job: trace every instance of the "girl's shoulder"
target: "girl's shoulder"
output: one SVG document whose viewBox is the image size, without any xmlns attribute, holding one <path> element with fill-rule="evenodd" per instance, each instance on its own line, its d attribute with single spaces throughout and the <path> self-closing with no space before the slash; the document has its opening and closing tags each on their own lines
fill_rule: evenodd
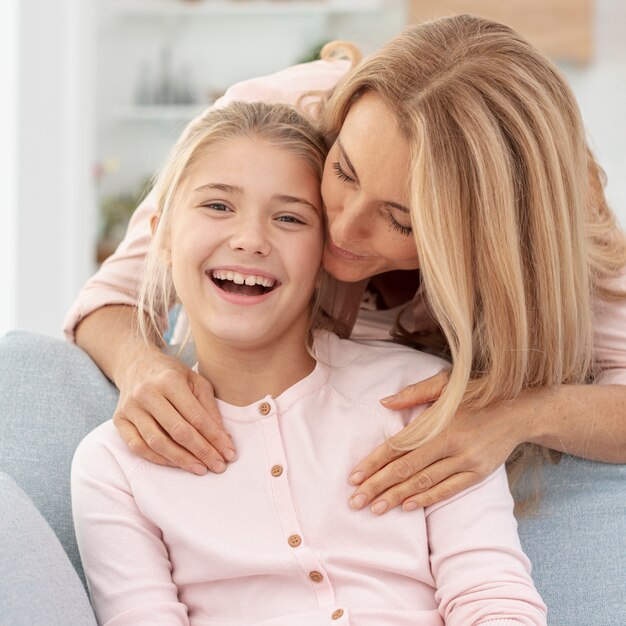
<svg viewBox="0 0 626 626">
<path fill-rule="evenodd" d="M 329 381 L 340 393 L 357 398 L 364 398 L 369 396 L 379 399 L 385 395 L 396 393 L 404 386 L 426 379 L 444 369 L 449 368 L 449 363 L 442 359 L 399 344 L 385 341 L 358 341 L 343 339 L 332 333 L 324 332 L 316 335 L 314 347 L 317 360 L 329 369 Z"/>
</svg>

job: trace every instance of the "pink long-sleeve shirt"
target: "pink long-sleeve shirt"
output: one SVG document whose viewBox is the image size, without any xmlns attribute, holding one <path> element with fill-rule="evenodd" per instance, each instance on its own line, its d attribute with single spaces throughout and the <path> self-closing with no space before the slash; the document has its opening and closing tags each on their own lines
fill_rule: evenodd
<svg viewBox="0 0 626 626">
<path fill-rule="evenodd" d="M 317 365 L 312 373 L 276 398 L 268 396 L 249 406 L 238 407 L 217 401 L 226 426 L 236 440 L 239 457 L 222 475 L 195 476 L 181 470 L 152 464 L 132 454 L 109 421 L 88 435 L 79 446 L 72 467 L 72 505 L 79 548 L 99 623 L 108 625 L 277 626 L 410 626 L 534 625 L 545 624 L 545 607 L 530 579 L 530 565 L 520 547 L 506 475 L 502 467 L 483 482 L 446 501 L 408 513 L 395 509 L 380 517 L 348 507 L 352 488 L 346 481 L 350 468 L 388 434 L 394 433 L 419 414 L 420 408 L 398 413 L 386 410 L 376 401 L 416 378 L 427 378 L 441 369 L 443 361 L 400 346 L 363 345 L 324 332 L 315 339 Z"/>
<path fill-rule="evenodd" d="M 150 218 L 157 211 L 154 196 L 151 192 L 134 213 L 125 238 L 116 251 L 86 284 L 68 313 L 63 327 L 69 340 L 73 340 L 75 327 L 86 315 L 103 306 L 113 304 L 137 305 L 142 266 L 150 241 Z M 214 106 L 224 106 L 234 100 L 278 102 L 290 105 L 315 104 L 316 97 L 312 96 L 299 101 L 304 94 L 327 91 L 333 88 L 349 69 L 347 61 L 317 61 L 292 67 L 272 75 L 245 81 L 230 88 Z M 594 382 L 605 384 L 626 384 L 626 300 L 607 302 L 597 300 L 595 304 L 594 339 L 594 357 L 602 371 Z M 333 314 L 337 318 L 345 321 L 346 328 L 351 329 L 361 296 L 363 285 L 341 285 Z M 388 330 L 383 319 L 365 319 L 363 314 L 356 321 L 360 336 L 388 338 Z M 413 302 L 414 331 L 433 329 L 434 325 L 418 292 Z M 626 292 L 626 270 L 610 281 L 611 287 Z"/>
</svg>

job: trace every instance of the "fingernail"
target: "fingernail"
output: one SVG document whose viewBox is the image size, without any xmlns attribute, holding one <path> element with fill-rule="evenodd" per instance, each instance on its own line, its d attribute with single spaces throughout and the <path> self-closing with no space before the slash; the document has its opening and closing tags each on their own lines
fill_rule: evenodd
<svg viewBox="0 0 626 626">
<path fill-rule="evenodd" d="M 380 400 L 381 404 L 388 404 L 393 402 L 398 399 L 398 395 L 396 394 L 384 398 Z"/>
<path fill-rule="evenodd" d="M 365 473 L 362 471 L 357 471 L 350 475 L 349 480 L 350 483 L 354 485 L 358 485 L 362 483 L 365 477 Z"/>
<path fill-rule="evenodd" d="M 383 513 L 387 510 L 388 506 L 387 502 L 383 500 L 377 502 L 371 507 L 371 511 L 376 514 L 379 515 Z"/>
<path fill-rule="evenodd" d="M 407 512 L 412 511 L 418 508 L 418 504 L 416 502 L 410 501 L 411 502 L 404 503 L 403 506 L 403 510 Z"/>
<path fill-rule="evenodd" d="M 208 470 L 204 465 L 198 464 L 193 464 L 190 468 L 193 473 L 201 476 L 206 474 Z"/>
<path fill-rule="evenodd" d="M 363 507 L 367 499 L 367 497 L 363 494 L 358 494 L 350 499 L 350 504 L 353 508 L 358 510 L 359 509 Z"/>
<path fill-rule="evenodd" d="M 230 448 L 226 448 L 223 452 L 223 455 L 228 462 L 233 462 L 237 457 L 235 450 Z"/>
<path fill-rule="evenodd" d="M 221 460 L 215 460 L 210 466 L 211 471 L 215 473 L 220 473 L 224 472 L 226 468 L 226 464 Z"/>
</svg>

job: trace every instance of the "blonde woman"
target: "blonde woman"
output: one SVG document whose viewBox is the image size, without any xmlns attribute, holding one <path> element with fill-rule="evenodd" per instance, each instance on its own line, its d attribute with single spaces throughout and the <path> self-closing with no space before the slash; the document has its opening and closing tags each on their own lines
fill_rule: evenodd
<svg viewBox="0 0 626 626">
<path fill-rule="evenodd" d="M 278 101 L 298 105 L 320 123 L 331 145 L 321 184 L 329 229 L 323 265 L 337 281 L 325 307 L 338 318 L 345 336 L 388 339 L 391 335 L 449 356 L 451 372 L 407 387 L 381 402 L 396 410 L 433 400 L 428 412 L 351 468 L 351 505 L 381 514 L 401 504 L 405 511 L 437 502 L 479 482 L 503 462 L 535 457 L 539 447 L 607 462 L 626 462 L 626 305 L 624 301 L 626 246 L 604 199 L 599 168 L 589 152 L 574 96 L 556 68 L 509 27 L 465 14 L 409 28 L 375 54 L 358 63 L 329 58 L 231 87 L 217 107 L 236 99 Z M 90 354 L 121 391 L 114 422 L 132 451 L 154 462 L 178 466 L 197 473 L 222 472 L 236 456 L 237 443 L 224 430 L 210 384 L 155 346 L 146 347 L 132 326 L 140 274 L 156 205 L 151 193 L 136 211 L 124 242 L 85 287 L 68 316 L 66 330 Z"/>
</svg>

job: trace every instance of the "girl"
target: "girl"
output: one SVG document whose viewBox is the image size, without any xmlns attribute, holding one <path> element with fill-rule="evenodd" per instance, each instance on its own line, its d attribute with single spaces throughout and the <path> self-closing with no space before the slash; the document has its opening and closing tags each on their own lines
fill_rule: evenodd
<svg viewBox="0 0 626 626">
<path fill-rule="evenodd" d="M 329 60 L 290 69 L 276 75 L 243 83 L 229 90 L 224 101 L 243 99 L 322 105 L 318 117 L 332 145 L 321 182 L 329 229 L 323 265 L 339 283 L 336 314 L 346 335 L 355 327 L 358 336 L 400 336 L 407 342 L 446 351 L 452 362 L 451 373 L 411 386 L 386 401 L 387 407 L 396 409 L 439 398 L 425 415 L 353 467 L 351 505 L 383 512 L 401 504 L 406 510 L 438 501 L 484 478 L 524 444 L 538 444 L 553 450 L 609 462 L 626 462 L 626 305 L 622 297 L 626 287 L 626 246 L 603 196 L 598 166 L 588 151 L 578 109 L 570 90 L 556 68 L 518 35 L 505 26 L 465 14 L 409 28 L 378 52 L 351 69 L 346 63 Z M 191 371 L 134 336 L 130 323 L 139 300 L 134 287 L 146 249 L 154 197 L 149 195 L 132 220 L 126 240 L 84 290 L 67 320 L 70 335 L 79 322 L 77 340 L 120 388 L 120 400 L 114 420 L 131 449 L 154 462 L 170 463 L 192 471 L 223 471 L 237 446 L 222 427 L 209 384 L 198 380 Z M 359 310 L 367 288 L 371 311 Z"/>
<path fill-rule="evenodd" d="M 225 474 L 200 476 L 151 463 L 132 454 L 110 421 L 85 438 L 77 450 L 72 469 L 73 513 L 79 546 L 99 624 L 151 624 L 313 626 L 325 624 L 398 625 L 545 624 L 545 608 L 529 578 L 529 565 L 519 546 L 505 472 L 502 468 L 461 496 L 405 516 L 397 511 L 383 519 L 356 517 L 345 503 L 350 490 L 344 476 L 353 463 L 388 431 L 400 429 L 420 411 L 388 412 L 374 400 L 407 383 L 407 376 L 430 377 L 443 368 L 440 360 L 403 347 L 360 345 L 312 328 L 319 322 L 314 299 L 324 244 L 323 220 L 319 187 L 325 150 L 322 137 L 290 108 L 280 105 L 234 103 L 193 123 L 177 146 L 158 180 L 155 230 L 141 302 L 148 319 L 138 317 L 146 336 L 158 328 L 157 314 L 176 297 L 185 309 L 197 356 L 197 376 L 210 378 L 225 425 L 238 444 L 239 457 Z"/>
</svg>

